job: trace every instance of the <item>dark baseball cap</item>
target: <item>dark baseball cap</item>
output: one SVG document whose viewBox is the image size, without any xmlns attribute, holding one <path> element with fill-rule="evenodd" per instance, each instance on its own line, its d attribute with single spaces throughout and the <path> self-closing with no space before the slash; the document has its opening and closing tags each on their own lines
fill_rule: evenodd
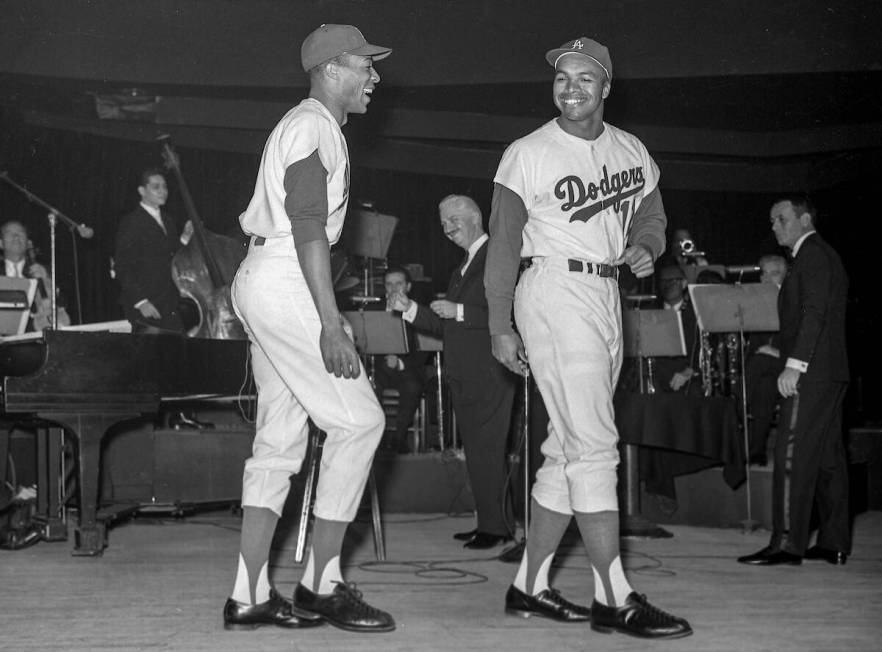
<svg viewBox="0 0 882 652">
<path fill-rule="evenodd" d="M 323 24 L 311 33 L 304 39 L 301 49 L 301 60 L 304 72 L 321 63 L 344 53 L 371 57 L 375 60 L 380 60 L 386 57 L 392 52 L 391 48 L 369 44 L 359 29 L 350 25 Z"/>
<path fill-rule="evenodd" d="M 567 42 L 563 44 L 558 48 L 552 49 L 546 53 L 546 59 L 551 66 L 556 68 L 558 60 L 562 57 L 569 54 L 577 54 L 585 56 L 593 60 L 597 63 L 606 71 L 607 76 L 611 81 L 612 73 L 612 64 L 608 49 L 605 46 L 594 40 L 583 36 Z"/>
</svg>

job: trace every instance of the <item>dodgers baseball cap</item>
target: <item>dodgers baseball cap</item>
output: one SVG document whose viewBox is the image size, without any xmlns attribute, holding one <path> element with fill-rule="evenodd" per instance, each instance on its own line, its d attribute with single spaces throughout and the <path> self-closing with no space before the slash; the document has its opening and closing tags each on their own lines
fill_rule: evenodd
<svg viewBox="0 0 882 652">
<path fill-rule="evenodd" d="M 557 64 L 561 57 L 570 54 L 579 54 L 587 57 L 593 60 L 601 66 L 606 73 L 609 80 L 611 80 L 612 74 L 612 64 L 608 49 L 605 46 L 594 40 L 583 36 L 567 42 L 563 44 L 558 48 L 552 49 L 546 53 L 546 59 L 552 67 L 556 68 Z"/>
<path fill-rule="evenodd" d="M 392 52 L 391 48 L 369 44 L 359 29 L 351 25 L 323 24 L 304 38 L 301 49 L 301 60 L 304 71 L 308 71 L 318 64 L 345 53 L 371 57 L 375 60 L 380 60 L 386 57 Z"/>
</svg>

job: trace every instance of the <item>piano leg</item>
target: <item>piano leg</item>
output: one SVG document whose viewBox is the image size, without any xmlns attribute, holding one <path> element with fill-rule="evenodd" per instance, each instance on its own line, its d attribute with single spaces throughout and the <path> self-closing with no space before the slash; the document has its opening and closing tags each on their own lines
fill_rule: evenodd
<svg viewBox="0 0 882 652">
<path fill-rule="evenodd" d="M 11 428 L 8 424 L 4 424 L 0 431 L 0 509 L 5 508 L 12 497 L 15 488 L 9 489 L 7 485 L 8 481 L 7 475 L 8 471 L 9 445 L 10 447 Z"/>
<path fill-rule="evenodd" d="M 62 428 L 54 428 L 40 427 L 37 431 L 38 486 L 37 499 L 37 516 L 43 523 L 43 539 L 49 541 L 62 541 L 67 539 L 67 525 L 62 515 L 62 508 L 60 498 L 62 483 L 61 477 L 62 433 Z"/>
<path fill-rule="evenodd" d="M 75 528 L 74 556 L 100 556 L 107 544 L 106 524 L 98 519 L 98 503 L 101 443 L 104 436 L 110 427 L 125 420 L 136 417 L 137 414 L 48 413 L 39 416 L 64 426 L 66 430 L 76 436 L 78 441 L 78 458 L 79 504 L 77 523 Z"/>
</svg>

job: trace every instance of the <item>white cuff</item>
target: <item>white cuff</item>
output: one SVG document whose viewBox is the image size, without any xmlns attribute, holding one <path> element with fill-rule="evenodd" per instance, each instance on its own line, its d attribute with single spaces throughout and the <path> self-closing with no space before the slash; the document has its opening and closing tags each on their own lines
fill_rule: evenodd
<svg viewBox="0 0 882 652">
<path fill-rule="evenodd" d="M 808 368 L 808 363 L 802 361 L 794 358 L 788 358 L 785 365 L 787 368 L 791 368 L 801 372 L 802 373 L 806 373 Z"/>
<path fill-rule="evenodd" d="M 418 305 L 415 301 L 411 301 L 410 305 L 407 310 L 402 312 L 402 319 L 409 323 L 413 323 L 418 309 Z"/>
<path fill-rule="evenodd" d="M 456 321 L 460 322 L 464 322 L 464 305 L 459 302 L 456 306 Z"/>
</svg>

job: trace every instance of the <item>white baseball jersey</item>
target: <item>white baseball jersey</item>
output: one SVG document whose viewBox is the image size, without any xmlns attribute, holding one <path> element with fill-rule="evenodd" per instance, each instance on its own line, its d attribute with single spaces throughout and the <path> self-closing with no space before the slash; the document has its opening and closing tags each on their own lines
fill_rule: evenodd
<svg viewBox="0 0 882 652">
<path fill-rule="evenodd" d="M 625 249 L 632 218 L 642 199 L 657 187 L 660 172 L 643 144 L 635 136 L 606 123 L 600 136 L 592 142 L 570 135 L 560 127 L 555 119 L 512 143 L 505 151 L 494 180 L 519 195 L 525 204 L 529 218 L 523 232 L 522 257 L 542 256 L 572 258 L 608 264 L 619 257 Z"/>
<path fill-rule="evenodd" d="M 325 229 L 329 243 L 333 245 L 339 239 L 347 208 L 349 188 L 349 161 L 346 140 L 336 120 L 324 105 L 312 98 L 307 98 L 289 111 L 279 122 L 269 136 L 265 146 L 253 196 L 247 208 L 238 218 L 245 234 L 274 238 L 291 235 L 292 226 L 284 204 L 286 193 L 284 186 L 285 173 L 289 166 L 308 157 L 317 151 L 320 160 L 328 175 L 327 183 L 328 217 Z"/>
</svg>

